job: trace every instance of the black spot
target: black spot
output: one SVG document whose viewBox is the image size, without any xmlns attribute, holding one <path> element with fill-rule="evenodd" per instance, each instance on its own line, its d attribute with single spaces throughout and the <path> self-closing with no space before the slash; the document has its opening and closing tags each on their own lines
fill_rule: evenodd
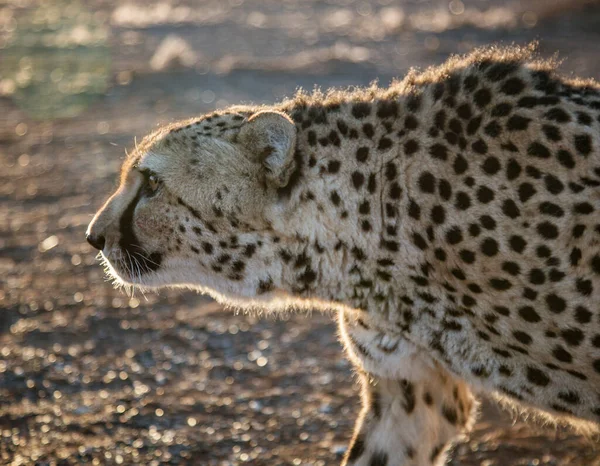
<svg viewBox="0 0 600 466">
<path fill-rule="evenodd" d="M 396 101 L 390 100 L 382 100 L 377 103 L 377 114 L 376 112 L 377 117 L 384 119 L 387 118 L 393 118 L 397 116 L 398 112 L 398 105 Z"/>
<path fill-rule="evenodd" d="M 364 175 L 360 172 L 356 171 L 352 173 L 351 177 L 352 183 L 355 188 L 355 189 L 359 189 L 364 183 L 365 179 Z"/>
<path fill-rule="evenodd" d="M 440 179 L 439 182 L 439 193 L 442 199 L 447 200 L 451 198 L 452 193 L 452 189 L 451 185 L 448 181 L 444 179 Z"/>
<path fill-rule="evenodd" d="M 358 210 L 360 214 L 364 215 L 368 215 L 370 212 L 370 204 L 369 202 L 365 200 L 359 204 Z"/>
<path fill-rule="evenodd" d="M 348 132 L 348 126 L 345 121 L 341 120 L 338 120 L 337 123 L 337 127 L 340 132 L 343 136 L 346 136 Z"/>
<path fill-rule="evenodd" d="M 472 251 L 463 249 L 459 253 L 460 258 L 466 263 L 470 264 L 474 262 L 475 260 L 475 255 Z"/>
<path fill-rule="evenodd" d="M 481 251 L 486 255 L 490 257 L 491 257 L 495 256 L 498 252 L 499 249 L 498 244 L 496 240 L 492 238 L 485 238 L 481 244 Z"/>
<path fill-rule="evenodd" d="M 520 271 L 520 267 L 517 263 L 509 261 L 505 261 L 502 265 L 502 270 L 514 276 L 519 275 Z"/>
<path fill-rule="evenodd" d="M 407 380 L 401 379 L 400 384 L 403 394 L 404 399 L 402 404 L 404 409 L 407 414 L 411 414 L 414 410 L 416 403 L 415 396 L 415 392 L 413 384 Z"/>
<path fill-rule="evenodd" d="M 341 142 L 341 141 L 337 132 L 338 131 L 332 130 L 331 130 L 328 136 L 329 142 L 333 144 L 334 146 L 339 147 Z"/>
<path fill-rule="evenodd" d="M 514 331 L 513 334 L 514 338 L 521 343 L 525 345 L 529 345 L 533 341 L 532 337 L 528 334 L 524 332 L 520 331 Z"/>
<path fill-rule="evenodd" d="M 559 206 L 553 203 L 549 202 L 542 202 L 539 207 L 539 210 L 541 214 L 547 215 L 555 217 L 563 217 L 564 213 L 563 209 Z"/>
<path fill-rule="evenodd" d="M 457 155 L 454 162 L 453 167 L 454 170 L 457 175 L 463 174 L 468 168 L 468 163 L 466 159 L 461 155 L 459 155 L 461 154 Z"/>
<path fill-rule="evenodd" d="M 417 128 L 419 124 L 418 120 L 412 115 L 408 115 L 405 119 L 404 123 L 404 127 L 409 130 L 413 130 Z"/>
<path fill-rule="evenodd" d="M 462 210 L 466 210 L 471 206 L 471 202 L 470 198 L 468 194 L 462 191 L 458 191 L 456 195 L 455 206 L 457 209 Z"/>
<path fill-rule="evenodd" d="M 476 152 L 480 154 L 486 154 L 488 150 L 488 147 L 486 143 L 481 139 L 479 139 L 473 143 L 471 147 Z"/>
<path fill-rule="evenodd" d="M 482 203 L 486 204 L 490 202 L 494 199 L 495 196 L 493 191 L 489 188 L 485 186 L 480 186 L 477 191 L 477 199 Z"/>
<path fill-rule="evenodd" d="M 332 191 L 330 194 L 330 198 L 332 203 L 337 206 L 340 205 L 341 199 L 337 191 Z"/>
<path fill-rule="evenodd" d="M 456 111 L 459 117 L 465 120 L 469 120 L 472 116 L 471 108 L 469 104 L 468 103 L 464 103 L 459 106 Z"/>
<path fill-rule="evenodd" d="M 464 87 L 467 91 L 471 92 L 476 89 L 476 88 L 478 84 L 478 77 L 473 75 L 470 75 L 465 78 L 464 83 Z"/>
<path fill-rule="evenodd" d="M 517 95 L 523 91 L 525 87 L 525 83 L 520 79 L 516 77 L 514 77 L 505 81 L 502 86 L 500 90 L 504 93 L 508 95 Z"/>
<path fill-rule="evenodd" d="M 452 425 L 456 425 L 458 419 L 456 409 L 452 407 L 445 404 L 442 407 L 442 414 L 445 419 Z"/>
<path fill-rule="evenodd" d="M 375 133 L 373 126 L 371 123 L 367 123 L 363 125 L 363 132 L 367 138 L 372 139 Z"/>
<path fill-rule="evenodd" d="M 553 349 L 552 353 L 554 357 L 558 360 L 562 362 L 569 363 L 572 361 L 572 355 L 562 347 L 561 346 L 557 346 Z"/>
<path fill-rule="evenodd" d="M 527 243 L 522 237 L 515 235 L 514 235 L 510 237 L 509 242 L 510 246 L 515 252 L 522 253 L 526 247 Z"/>
<path fill-rule="evenodd" d="M 569 182 L 569 186 L 570 190 L 574 193 L 579 193 L 585 189 L 586 188 L 582 185 L 577 183 L 571 182 Z"/>
<path fill-rule="evenodd" d="M 545 373 L 538 369 L 530 366 L 526 370 L 527 378 L 530 382 L 536 385 L 541 386 L 546 386 L 550 383 L 550 379 Z"/>
<path fill-rule="evenodd" d="M 423 237 L 419 234 L 417 233 L 413 233 L 412 239 L 414 244 L 420 249 L 425 251 L 428 247 L 427 243 Z"/>
<path fill-rule="evenodd" d="M 550 125 L 543 125 L 541 130 L 545 133 L 546 138 L 552 141 L 560 141 L 562 138 L 560 131 L 556 126 Z"/>
<path fill-rule="evenodd" d="M 243 261 L 239 260 L 236 261 L 232 263 L 232 271 L 236 272 L 237 273 L 243 272 L 245 268 L 245 264 Z"/>
<path fill-rule="evenodd" d="M 434 117 L 434 122 L 435 126 L 438 130 L 443 131 L 445 127 L 446 115 L 447 114 L 443 111 L 445 110 L 439 110 Z"/>
<path fill-rule="evenodd" d="M 587 156 L 591 153 L 592 149 L 592 144 L 590 135 L 586 134 L 574 135 L 574 143 L 577 150 L 579 154 L 583 156 Z"/>
<path fill-rule="evenodd" d="M 447 157 L 448 151 L 447 147 L 441 144 L 433 144 L 435 145 L 431 146 L 429 152 L 432 157 L 438 159 L 443 160 L 447 160 Z"/>
<path fill-rule="evenodd" d="M 530 96 L 525 96 L 527 97 L 522 97 L 518 102 L 517 106 L 524 108 L 532 108 L 538 105 L 538 100 L 536 97 Z"/>
<path fill-rule="evenodd" d="M 519 308 L 518 313 L 521 318 L 528 322 L 535 323 L 541 321 L 541 319 L 540 315 L 536 312 L 534 308 L 530 306 L 526 306 Z"/>
<path fill-rule="evenodd" d="M 548 307 L 552 312 L 557 313 L 561 313 L 565 311 L 566 307 L 566 302 L 564 299 L 553 293 L 546 296 L 545 300 Z"/>
<path fill-rule="evenodd" d="M 542 174 L 540 170 L 534 166 L 530 165 L 529 165 L 527 166 L 526 167 L 526 172 L 529 177 L 536 179 L 540 179 L 542 176 Z"/>
<path fill-rule="evenodd" d="M 462 232 L 458 226 L 454 226 L 446 232 L 446 241 L 450 244 L 454 245 L 460 243 L 463 239 Z"/>
<path fill-rule="evenodd" d="M 433 222 L 439 224 L 443 224 L 445 220 L 445 212 L 444 208 L 440 205 L 437 205 L 432 208 L 431 213 L 431 218 Z"/>
<path fill-rule="evenodd" d="M 501 167 L 499 160 L 495 157 L 491 156 L 487 158 L 486 159 L 482 166 L 483 171 L 487 174 L 492 175 L 496 174 L 500 169 Z"/>
<path fill-rule="evenodd" d="M 402 192 L 402 188 L 400 186 L 397 182 L 393 182 L 390 187 L 389 194 L 390 198 L 396 200 L 400 198 Z"/>
<path fill-rule="evenodd" d="M 509 316 L 510 314 L 510 313 L 509 309 L 503 306 L 495 306 L 494 305 L 493 310 L 503 316 Z"/>
<path fill-rule="evenodd" d="M 254 254 L 256 250 L 256 245 L 254 244 L 249 244 L 245 246 L 244 251 L 244 255 L 249 258 L 251 258 Z"/>
<path fill-rule="evenodd" d="M 420 208 L 418 204 L 413 200 L 411 199 L 409 204 L 409 208 L 408 210 L 409 216 L 417 220 L 421 219 L 420 218 Z"/>
<path fill-rule="evenodd" d="M 355 103 L 352 108 L 352 114 L 355 118 L 360 119 L 361 119 L 365 118 L 369 116 L 371 112 L 371 104 L 366 102 L 358 102 L 360 103 Z"/>
<path fill-rule="evenodd" d="M 267 292 L 272 290 L 274 286 L 272 281 L 270 278 L 266 280 L 259 280 L 258 292 L 259 294 L 263 294 Z"/>
<path fill-rule="evenodd" d="M 593 272 L 600 275 L 600 257 L 597 253 L 591 260 L 590 262 Z"/>
<path fill-rule="evenodd" d="M 519 64 L 515 62 L 500 62 L 494 64 L 490 66 L 486 74 L 490 80 L 495 82 L 500 81 L 506 78 L 517 70 L 519 66 Z"/>
<path fill-rule="evenodd" d="M 487 124 L 484 128 L 484 132 L 488 135 L 495 138 L 496 137 L 502 132 L 502 127 L 494 120 Z"/>
<path fill-rule="evenodd" d="M 528 155 L 540 158 L 550 158 L 551 154 L 547 147 L 542 144 L 538 142 L 534 142 L 529 145 L 527 151 Z"/>
<path fill-rule="evenodd" d="M 504 117 L 510 114 L 512 110 L 512 105 L 508 103 L 502 103 L 495 105 L 490 114 L 494 117 Z"/>
<path fill-rule="evenodd" d="M 547 174 L 544 178 L 545 188 L 552 194 L 557 194 L 561 193 L 564 189 L 564 184 L 557 178 L 553 175 Z"/>
<path fill-rule="evenodd" d="M 388 464 L 388 454 L 384 452 L 375 452 L 371 457 L 369 461 L 369 466 L 387 466 Z"/>
<path fill-rule="evenodd" d="M 519 187 L 518 192 L 519 196 L 519 200 L 523 203 L 527 202 L 533 195 L 535 195 L 536 191 L 534 187 L 531 183 L 522 183 Z"/>
<path fill-rule="evenodd" d="M 573 238 L 580 238 L 583 234 L 585 232 L 586 226 L 584 225 L 578 224 L 573 227 L 572 232 Z"/>
<path fill-rule="evenodd" d="M 505 215 L 512 219 L 514 219 L 520 216 L 520 211 L 514 201 L 510 199 L 508 199 L 503 202 L 502 206 L 502 210 Z"/>
<path fill-rule="evenodd" d="M 474 99 L 476 104 L 479 108 L 482 108 L 489 104 L 491 100 L 492 96 L 492 95 L 489 89 L 485 88 L 482 88 L 477 91 L 476 91 L 474 95 Z"/>
<path fill-rule="evenodd" d="M 386 178 L 390 181 L 394 180 L 397 176 L 397 169 L 396 165 L 392 162 L 388 162 L 386 165 L 385 170 L 385 174 Z"/>
<path fill-rule="evenodd" d="M 484 215 L 480 217 L 480 221 L 483 227 L 489 230 L 494 230 L 496 227 L 496 221 L 490 216 L 488 215 Z"/>
<path fill-rule="evenodd" d="M 328 164 L 327 169 L 329 173 L 334 174 L 338 172 L 340 168 L 341 164 L 339 161 L 335 160 L 332 160 L 328 162 Z"/>
<path fill-rule="evenodd" d="M 541 269 L 535 268 L 531 270 L 530 271 L 529 276 L 529 280 L 531 284 L 535 285 L 539 285 L 544 284 L 546 280 L 546 275 Z"/>
<path fill-rule="evenodd" d="M 435 193 L 435 177 L 429 172 L 423 172 L 419 178 L 418 183 L 420 188 L 422 192 L 427 193 Z"/>
<path fill-rule="evenodd" d="M 510 159 L 507 165 L 506 176 L 507 174 L 507 179 L 512 181 L 513 180 L 517 178 L 520 174 L 522 170 L 521 166 L 520 166 L 516 160 L 512 159 Z"/>
<path fill-rule="evenodd" d="M 558 397 L 558 398 L 567 403 L 571 404 L 576 405 L 580 403 L 580 399 L 578 394 L 576 392 L 572 391 L 567 391 L 569 392 L 559 392 Z"/>
<path fill-rule="evenodd" d="M 482 121 L 482 118 L 483 117 L 479 116 L 470 120 L 467 126 L 467 134 L 472 135 L 476 133 L 480 126 Z"/>
<path fill-rule="evenodd" d="M 407 108 L 407 109 L 412 112 L 416 112 L 419 108 L 421 104 L 421 96 L 416 94 L 411 94 L 411 96 L 410 94 L 406 100 Z"/>
<path fill-rule="evenodd" d="M 587 113 L 581 112 L 577 112 L 577 116 L 578 122 L 579 123 L 586 126 L 590 126 L 592 122 L 592 118 Z"/>
<path fill-rule="evenodd" d="M 419 150 L 419 144 L 416 140 L 412 139 L 409 139 L 404 145 L 404 150 L 406 155 L 408 156 L 412 155 Z"/>
<path fill-rule="evenodd" d="M 591 204 L 587 202 L 585 202 L 581 203 L 575 204 L 574 208 L 574 212 L 578 214 L 585 215 L 592 214 L 590 213 L 594 212 L 594 208 Z"/>
<path fill-rule="evenodd" d="M 584 335 L 582 331 L 578 329 L 574 328 L 571 328 L 561 331 L 561 336 L 569 346 L 579 346 L 584 339 Z"/>
<path fill-rule="evenodd" d="M 500 291 L 504 291 L 509 289 L 512 287 L 512 283 L 509 281 L 505 279 L 499 278 L 493 278 L 489 280 L 489 282 L 490 286 L 495 289 Z"/>
<path fill-rule="evenodd" d="M 369 176 L 367 187 L 368 192 L 372 194 L 375 192 L 377 184 L 376 183 L 376 177 L 374 173 L 371 173 Z"/>
<path fill-rule="evenodd" d="M 518 115 L 512 115 L 508 120 L 506 126 L 509 131 L 522 131 L 527 129 L 531 119 L 529 118 Z"/>
<path fill-rule="evenodd" d="M 358 162 L 364 163 L 367 159 L 369 155 L 369 149 L 366 147 L 361 147 L 357 149 L 356 154 L 356 158 Z"/>
<path fill-rule="evenodd" d="M 570 115 L 561 108 L 555 107 L 546 112 L 545 116 L 547 119 L 561 123 L 568 123 L 571 119 Z"/>
<path fill-rule="evenodd" d="M 546 239 L 554 239 L 558 237 L 559 233 L 557 227 L 553 224 L 549 222 L 543 222 L 537 225 L 537 231 L 539 235 Z"/>
<path fill-rule="evenodd" d="M 384 137 L 382 137 L 379 142 L 378 146 L 378 150 L 384 151 L 392 147 L 392 140 L 388 138 Z"/>
</svg>

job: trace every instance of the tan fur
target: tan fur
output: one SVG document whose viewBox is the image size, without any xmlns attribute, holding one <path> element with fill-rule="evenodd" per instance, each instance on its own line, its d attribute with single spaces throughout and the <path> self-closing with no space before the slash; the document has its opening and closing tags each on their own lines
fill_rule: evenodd
<svg viewBox="0 0 600 466">
<path fill-rule="evenodd" d="M 120 188 L 97 213 L 88 230 L 90 242 L 100 247 L 115 279 L 143 287 L 183 286 L 209 294 L 227 306 L 278 312 L 291 309 L 333 310 L 338 313 L 341 341 L 364 381 L 364 406 L 345 465 L 441 464 L 452 441 L 470 429 L 475 417 L 474 391 L 495 393 L 512 404 L 543 411 L 549 417 L 596 430 L 600 416 L 600 324 L 597 318 L 600 284 L 600 85 L 591 80 L 564 79 L 556 73 L 557 60 L 538 59 L 533 46 L 479 49 L 422 72 L 414 70 L 391 86 L 297 93 L 293 98 L 272 106 L 240 106 L 164 127 L 143 140 L 123 165 Z"/>
</svg>

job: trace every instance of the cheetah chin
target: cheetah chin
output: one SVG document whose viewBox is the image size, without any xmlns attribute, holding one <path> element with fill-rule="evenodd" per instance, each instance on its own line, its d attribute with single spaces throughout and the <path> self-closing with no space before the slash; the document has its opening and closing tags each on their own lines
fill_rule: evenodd
<svg viewBox="0 0 600 466">
<path fill-rule="evenodd" d="M 492 393 L 516 407 L 543 411 L 545 417 L 597 431 L 600 412 L 600 86 L 594 81 L 565 79 L 556 73 L 556 63 L 537 58 L 534 47 L 481 49 L 422 72 L 413 71 L 390 86 L 299 94 L 274 106 L 236 107 L 166 126 L 146 137 L 124 161 L 117 190 L 96 214 L 88 229 L 87 241 L 102 252 L 111 274 L 125 283 L 154 287 L 177 286 L 194 288 L 232 306 L 278 311 L 292 308 L 334 310 L 338 316 L 340 338 L 361 379 L 363 406 L 344 465 L 443 465 L 451 442 L 468 433 L 478 407 L 473 392 Z"/>
</svg>

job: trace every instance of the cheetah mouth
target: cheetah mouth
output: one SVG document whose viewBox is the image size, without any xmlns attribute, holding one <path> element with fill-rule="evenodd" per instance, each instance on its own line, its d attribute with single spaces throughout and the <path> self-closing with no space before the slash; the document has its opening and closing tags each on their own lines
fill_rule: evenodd
<svg viewBox="0 0 600 466">
<path fill-rule="evenodd" d="M 139 247 L 137 248 L 121 248 L 116 251 L 112 251 L 106 255 L 102 252 L 102 258 L 107 269 L 107 273 L 117 279 L 130 284 L 142 284 L 146 275 L 158 270 L 161 266 L 163 262 L 163 255 L 159 252 L 148 253 Z"/>
</svg>

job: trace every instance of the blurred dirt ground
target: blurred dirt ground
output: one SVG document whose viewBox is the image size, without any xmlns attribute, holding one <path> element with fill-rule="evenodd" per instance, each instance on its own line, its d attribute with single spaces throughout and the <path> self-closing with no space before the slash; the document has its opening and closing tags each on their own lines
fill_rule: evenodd
<svg viewBox="0 0 600 466">
<path fill-rule="evenodd" d="M 345 449 L 359 405 L 356 386 L 328 315 L 288 316 L 278 319 L 227 313 L 205 298 L 181 291 L 129 296 L 112 288 L 83 237 L 87 223 L 113 187 L 125 149 L 158 124 L 203 113 L 235 102 L 272 102 L 292 93 L 298 87 L 364 85 L 377 78 L 383 86 L 412 67 L 440 63 L 448 55 L 493 42 L 524 44 L 539 38 L 541 55 L 561 54 L 564 72 L 589 77 L 599 77 L 600 5 L 598 1 L 386 0 L 371 2 L 348 0 L 248 1 L 244 0 L 116 2 L 106 0 L 37 2 L 22 0 L 0 4 L 0 465 L 132 464 L 223 465 L 337 465 Z M 487 404 L 470 441 L 456 446 L 451 465 L 529 465 L 600 466 L 600 451 L 593 442 L 564 431 L 526 426 Z"/>
</svg>

